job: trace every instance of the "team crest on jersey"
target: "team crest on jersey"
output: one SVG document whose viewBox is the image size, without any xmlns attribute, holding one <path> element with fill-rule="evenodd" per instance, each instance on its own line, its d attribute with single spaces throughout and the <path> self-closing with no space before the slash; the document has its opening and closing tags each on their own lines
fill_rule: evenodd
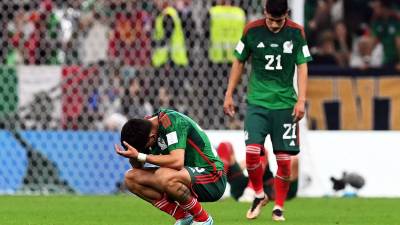
<svg viewBox="0 0 400 225">
<path fill-rule="evenodd" d="M 159 137 L 158 136 L 157 144 L 158 142 L 158 146 L 162 149 L 160 150 L 165 150 L 167 148 L 167 144 L 165 142 L 163 138 Z"/>
<path fill-rule="evenodd" d="M 287 41 L 283 43 L 283 53 L 287 53 L 291 54 L 293 49 L 293 42 L 291 41 Z"/>
</svg>

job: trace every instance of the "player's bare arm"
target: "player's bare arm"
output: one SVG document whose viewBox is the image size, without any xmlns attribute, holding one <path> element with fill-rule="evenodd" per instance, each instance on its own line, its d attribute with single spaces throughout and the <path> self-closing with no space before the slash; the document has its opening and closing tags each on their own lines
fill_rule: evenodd
<svg viewBox="0 0 400 225">
<path fill-rule="evenodd" d="M 306 92 L 307 87 L 308 73 L 308 68 L 307 63 L 304 63 L 297 66 L 298 80 L 297 79 L 298 91 L 298 99 L 293 111 L 294 122 L 297 122 L 303 118 L 305 113 Z"/>
<path fill-rule="evenodd" d="M 177 149 L 172 151 L 167 155 L 148 155 L 146 159 L 146 162 L 163 167 L 179 170 L 183 169 L 184 165 L 184 156 L 185 152 L 184 149 Z"/>
<path fill-rule="evenodd" d="M 182 149 L 176 149 L 169 154 L 167 155 L 146 155 L 146 162 L 163 167 L 169 168 L 177 170 L 181 170 L 183 168 L 184 164 L 184 150 Z M 124 143 L 127 148 L 126 152 L 117 145 L 115 145 L 115 151 L 120 155 L 127 158 L 134 159 L 138 159 L 139 153 L 137 149 L 130 145 L 126 142 L 124 142 Z"/>
<path fill-rule="evenodd" d="M 231 117 L 233 117 L 235 113 L 235 105 L 233 99 L 233 93 L 236 87 L 240 81 L 244 69 L 245 63 L 236 59 L 233 61 L 232 68 L 230 74 L 229 81 L 227 89 L 225 96 L 224 105 L 224 112 Z"/>
</svg>

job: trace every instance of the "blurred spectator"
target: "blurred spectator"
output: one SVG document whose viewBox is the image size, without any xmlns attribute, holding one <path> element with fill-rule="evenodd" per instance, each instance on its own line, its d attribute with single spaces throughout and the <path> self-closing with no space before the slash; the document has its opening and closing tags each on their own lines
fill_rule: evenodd
<svg viewBox="0 0 400 225">
<path fill-rule="evenodd" d="M 62 42 L 62 29 L 59 16 L 57 12 L 56 6 L 52 0 L 44 0 L 39 4 L 39 9 L 35 11 L 33 16 L 35 16 L 36 28 L 38 32 L 35 37 L 38 42 L 38 46 L 34 49 L 35 53 L 34 57 L 35 61 L 35 64 L 59 64 L 65 61 L 65 57 L 63 54 L 61 46 Z"/>
<path fill-rule="evenodd" d="M 172 97 L 169 92 L 167 88 L 165 87 L 160 87 L 158 91 L 158 107 L 156 108 L 174 108 L 173 105 Z"/>
<path fill-rule="evenodd" d="M 378 44 L 374 46 L 373 39 L 369 36 L 364 35 L 355 40 L 352 51 L 350 59 L 350 66 L 353 68 L 363 69 L 364 70 L 370 68 L 377 68 L 382 66 L 383 56 L 383 48 L 382 44 L 378 43 Z"/>
<path fill-rule="evenodd" d="M 238 6 L 244 10 L 248 20 L 249 21 L 255 20 L 263 17 L 264 15 L 264 8 L 262 7 L 260 7 L 260 0 L 231 0 L 233 4 Z"/>
<path fill-rule="evenodd" d="M 13 43 L 21 57 L 24 64 L 59 64 L 61 59 L 60 56 L 61 49 L 60 36 L 60 28 L 57 16 L 54 12 L 54 6 L 51 0 L 43 0 L 40 4 L 30 3 L 23 4 L 23 9 L 22 14 L 19 14 L 15 21 L 15 25 L 12 39 Z"/>
<path fill-rule="evenodd" d="M 328 16 L 332 17 L 332 23 L 336 23 L 344 19 L 344 6 L 343 4 L 344 0 L 332 0 L 330 1 L 332 5 L 331 6 L 330 15 Z"/>
<path fill-rule="evenodd" d="M 328 31 L 325 31 L 321 34 L 319 42 L 318 47 L 313 49 L 313 61 L 309 64 L 314 65 L 322 66 L 325 65 L 333 65 L 337 66 L 340 64 L 340 60 L 338 55 L 335 50 L 334 34 L 330 31 L 326 30 Z"/>
<path fill-rule="evenodd" d="M 172 67 L 179 66 L 187 66 L 189 62 L 188 63 L 187 49 L 185 43 L 186 38 L 183 30 L 182 21 L 176 9 L 168 4 L 168 0 L 154 0 L 156 5 L 157 11 L 157 16 L 155 22 L 153 34 L 153 47 L 152 62 L 155 67 L 160 67 L 166 65 L 171 65 Z"/>
<path fill-rule="evenodd" d="M 103 121 L 105 109 L 103 108 L 107 105 L 104 104 L 104 80 L 100 77 L 100 73 L 99 68 L 90 68 L 91 75 L 86 82 L 82 84 L 83 88 L 83 92 L 86 103 L 83 108 L 83 111 L 81 115 L 79 115 L 81 121 L 88 121 L 88 123 L 82 124 L 81 123 L 81 127 L 85 129 L 102 129 L 103 127 L 102 121 Z"/>
<path fill-rule="evenodd" d="M 8 45 L 7 58 L 7 64 L 18 64 L 22 63 L 29 64 L 39 64 L 39 59 L 36 58 L 37 53 L 39 50 L 39 39 L 40 35 L 39 30 L 39 22 L 40 17 L 39 13 L 34 10 L 33 7 L 38 7 L 38 5 L 33 5 L 25 4 L 22 10 L 15 14 L 15 17 L 10 17 L 15 20 L 10 20 L 7 25 L 9 33 L 8 36 L 10 37 Z M 12 48 L 12 46 L 16 48 Z"/>
<path fill-rule="evenodd" d="M 372 5 L 373 11 L 373 18 L 371 26 L 373 35 L 375 38 L 375 44 L 381 42 L 383 46 L 384 54 L 384 58 L 383 65 L 389 67 L 395 67 L 400 70 L 400 24 L 399 20 L 395 17 L 391 8 L 393 2 L 390 0 L 375 0 Z"/>
<path fill-rule="evenodd" d="M 122 106 L 121 97 L 124 93 L 124 83 L 118 68 L 117 69 L 113 69 L 113 73 L 111 75 L 106 73 L 109 77 L 109 82 L 105 91 L 105 95 L 103 101 L 105 109 L 104 118 L 103 122 L 104 122 L 105 129 L 110 130 L 115 130 L 119 131 L 127 120 L 127 117 L 123 114 L 122 110 Z"/>
<path fill-rule="evenodd" d="M 348 66 L 348 62 L 350 57 L 350 53 L 351 39 L 350 35 L 349 35 L 344 23 L 340 21 L 339 21 L 335 24 L 334 28 L 335 40 L 335 49 L 336 49 L 339 62 L 339 65 L 343 67 Z"/>
<path fill-rule="evenodd" d="M 246 23 L 246 18 L 244 10 L 239 7 L 231 5 L 231 0 L 218 0 L 215 5 L 210 8 L 206 22 L 204 25 L 205 29 L 209 29 L 206 33 L 205 40 L 209 40 L 209 45 L 204 46 L 210 46 L 208 50 L 208 58 L 212 64 L 217 64 L 230 63 L 234 60 L 233 52 L 236 45 L 240 39 L 242 35 L 243 30 Z"/>
<path fill-rule="evenodd" d="M 314 8 L 312 15 L 313 15 L 306 25 L 306 26 L 308 33 L 307 37 L 309 41 L 311 48 L 316 43 L 318 43 L 318 38 L 321 32 L 322 31 L 326 30 L 330 30 L 332 27 L 332 17 L 330 16 L 333 3 L 333 1 L 331 0 L 321 0 L 317 1 L 311 1 L 313 5 L 309 7 Z"/>
<path fill-rule="evenodd" d="M 152 115 L 154 110 L 152 106 L 149 102 L 145 100 L 145 95 L 143 85 L 140 84 L 140 79 L 136 76 L 131 78 L 130 78 L 128 82 L 128 87 L 125 89 L 124 94 L 122 100 L 122 111 L 124 115 L 129 118 L 135 118 L 142 117 L 142 118 L 148 115 Z"/>
<path fill-rule="evenodd" d="M 21 64 L 23 60 L 22 57 L 22 46 L 19 41 L 20 37 L 20 33 L 19 33 L 24 25 L 25 14 L 23 8 L 16 4 L 2 3 L 2 8 L 3 10 L 0 14 L 0 27 L 5 27 L 8 29 L 2 29 L 0 32 L 0 39 L 1 43 L 0 54 L 1 59 L 0 63 L 3 64 L 12 65 Z M 9 10 L 11 9 L 16 11 Z"/>
<path fill-rule="evenodd" d="M 126 1 L 122 2 L 116 1 L 112 1 L 110 4 L 111 15 L 112 19 L 111 27 L 111 31 L 109 43 L 109 50 L 110 59 L 115 63 L 123 65 L 128 65 L 142 67 L 150 65 L 150 55 L 151 43 L 150 36 L 152 20 L 149 13 L 144 10 L 140 1 Z"/>
<path fill-rule="evenodd" d="M 196 28 L 196 23 L 193 17 L 193 13 L 192 10 L 193 6 L 192 4 L 192 0 L 177 0 L 176 3 L 176 8 L 179 16 L 182 20 L 182 26 L 185 37 L 186 48 L 190 50 L 188 51 L 187 51 L 189 62 L 189 66 L 193 66 L 195 57 L 194 53 L 195 51 L 194 50 L 196 46 L 196 42 L 198 41 L 199 35 Z"/>
<path fill-rule="evenodd" d="M 81 32 L 80 25 L 80 19 L 82 15 L 80 10 L 80 6 L 81 0 L 68 0 L 63 2 L 62 6 L 57 8 L 53 6 L 54 16 L 54 25 L 59 26 L 61 32 L 58 34 L 62 46 L 61 47 L 62 51 L 60 57 L 61 62 L 69 65 L 74 64 L 80 64 L 81 60 L 78 55 L 79 47 L 79 41 L 78 37 Z M 54 29 L 52 32 L 56 32 Z"/>
<path fill-rule="evenodd" d="M 106 20 L 104 13 L 100 12 L 94 8 L 92 11 L 82 16 L 80 23 L 80 29 L 81 31 L 79 35 L 80 43 L 81 48 L 79 53 L 81 62 L 85 65 L 98 63 L 99 62 L 104 62 L 108 59 L 107 53 L 108 49 L 107 48 L 110 29 Z"/>
<path fill-rule="evenodd" d="M 97 81 L 98 71 L 96 68 L 84 68 L 75 65 L 73 66 L 66 66 L 62 68 L 62 93 L 61 97 L 62 113 L 61 122 L 63 129 L 90 129 L 88 128 L 94 124 L 87 124 L 93 122 L 94 117 L 87 112 L 91 110 L 96 111 L 98 104 L 96 92 L 92 86 L 98 85 Z"/>
<path fill-rule="evenodd" d="M 369 4 L 372 0 L 344 0 L 343 2 L 344 14 L 343 22 L 344 22 L 348 31 L 352 33 L 348 34 L 352 36 L 358 31 L 369 22 L 372 14 L 371 6 L 370 8 Z"/>
</svg>

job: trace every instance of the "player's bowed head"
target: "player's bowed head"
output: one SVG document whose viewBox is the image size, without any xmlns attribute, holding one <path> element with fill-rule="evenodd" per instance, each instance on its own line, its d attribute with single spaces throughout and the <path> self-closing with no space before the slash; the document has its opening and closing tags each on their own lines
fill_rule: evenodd
<svg viewBox="0 0 400 225">
<path fill-rule="evenodd" d="M 143 119 L 129 119 L 124 125 L 121 130 L 121 138 L 120 136 L 121 145 L 124 147 L 125 151 L 121 150 L 119 146 L 115 146 L 116 152 L 120 155 L 130 159 L 131 164 L 135 167 L 142 166 L 142 163 L 140 163 L 140 156 L 149 154 L 150 148 L 155 142 L 157 138 L 156 133 L 151 133 L 153 125 L 149 120 Z"/>
</svg>

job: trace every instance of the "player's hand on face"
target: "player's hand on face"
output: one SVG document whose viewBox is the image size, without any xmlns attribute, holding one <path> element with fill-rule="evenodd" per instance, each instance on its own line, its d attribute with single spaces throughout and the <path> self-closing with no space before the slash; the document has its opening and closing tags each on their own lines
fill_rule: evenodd
<svg viewBox="0 0 400 225">
<path fill-rule="evenodd" d="M 119 145 L 115 144 L 115 149 L 116 153 L 122 156 L 127 158 L 131 158 L 136 159 L 139 153 L 138 150 L 133 147 L 126 142 L 124 140 L 123 144 L 127 147 L 127 150 L 122 149 Z"/>
<path fill-rule="evenodd" d="M 231 117 L 233 117 L 235 113 L 235 106 L 233 100 L 234 99 L 230 96 L 225 96 L 224 105 L 224 110 L 225 114 Z"/>
<path fill-rule="evenodd" d="M 293 122 L 297 122 L 301 120 L 304 116 L 305 112 L 305 102 L 303 101 L 298 101 L 295 106 L 293 110 L 292 117 L 293 115 Z"/>
</svg>

